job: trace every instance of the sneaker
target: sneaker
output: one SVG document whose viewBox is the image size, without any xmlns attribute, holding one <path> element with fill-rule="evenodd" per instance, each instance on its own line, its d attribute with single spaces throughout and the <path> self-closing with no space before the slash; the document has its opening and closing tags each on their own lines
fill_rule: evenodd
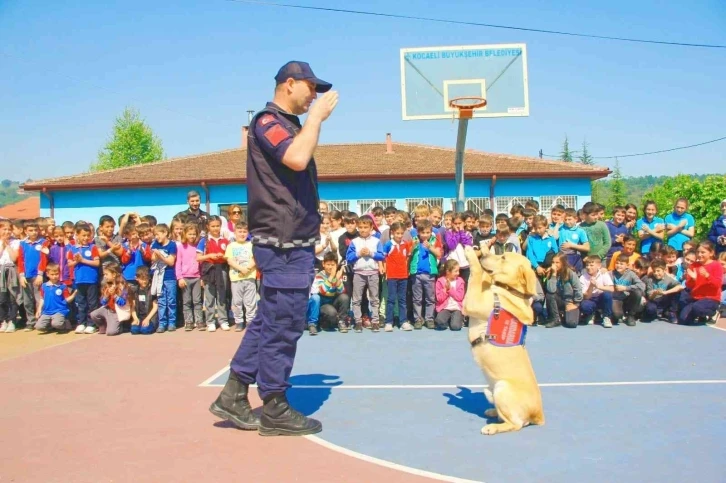
<svg viewBox="0 0 726 483">
<path fill-rule="evenodd" d="M 374 332 L 379 332 L 380 330 L 380 323 L 378 322 L 372 322 L 371 325 L 371 330 Z"/>
<path fill-rule="evenodd" d="M 361 333 L 363 329 L 363 325 L 361 321 L 356 321 L 354 325 L 354 332 L 359 333 Z"/>
<path fill-rule="evenodd" d="M 366 317 L 363 317 L 362 320 L 362 327 L 365 329 L 369 329 L 373 326 L 372 325 L 370 318 Z"/>
<path fill-rule="evenodd" d="M 431 330 L 435 329 L 435 321 L 433 320 L 426 320 L 425 323 L 427 329 L 431 329 Z"/>
<path fill-rule="evenodd" d="M 197 322 L 196 325 L 196 329 L 200 331 L 205 331 L 206 329 L 206 325 L 202 322 Z"/>
<path fill-rule="evenodd" d="M 34 326 L 30 326 L 26 325 L 26 327 L 24 329 L 25 332 L 30 332 L 34 330 Z"/>
<path fill-rule="evenodd" d="M 220 328 L 224 331 L 228 331 L 230 330 L 230 326 L 229 326 L 228 322 L 224 322 L 220 324 Z"/>
<path fill-rule="evenodd" d="M 424 324 L 423 320 L 419 319 L 414 322 L 413 327 L 416 330 L 421 330 Z"/>
<path fill-rule="evenodd" d="M 678 325 L 678 321 L 676 315 L 672 313 L 669 313 L 666 320 L 669 323 Z"/>
<path fill-rule="evenodd" d="M 608 317 L 603 317 L 602 322 L 602 326 L 605 328 L 612 328 L 613 326 L 613 324 L 610 318 Z"/>
<path fill-rule="evenodd" d="M 156 333 L 162 333 L 166 332 L 166 327 L 164 326 L 159 325 L 156 330 Z"/>
<path fill-rule="evenodd" d="M 309 335 L 312 336 L 316 336 L 318 333 L 317 326 L 316 328 L 315 324 L 310 324 L 308 327 Z"/>
<path fill-rule="evenodd" d="M 632 327 L 636 325 L 636 322 L 634 316 L 630 315 L 628 315 L 625 320 L 625 324 L 630 327 Z"/>
<path fill-rule="evenodd" d="M 75 333 L 78 334 L 83 334 L 86 328 L 86 326 L 82 324 L 79 324 L 76 328 Z"/>
<path fill-rule="evenodd" d="M 207 329 L 205 329 L 209 332 L 215 332 L 216 330 L 216 325 L 215 323 L 211 323 L 206 325 Z"/>
<path fill-rule="evenodd" d="M 193 331 L 194 327 L 193 323 L 189 322 L 187 322 L 186 324 L 185 322 L 184 329 L 186 331 Z"/>
<path fill-rule="evenodd" d="M 0 323 L 0 333 L 2 333 L 6 332 L 8 326 L 8 322 L 7 321 L 3 321 L 1 325 Z"/>
<path fill-rule="evenodd" d="M 406 321 L 401 325 L 400 330 L 405 331 L 411 331 L 413 330 L 413 326 L 412 325 L 409 321 Z"/>
<path fill-rule="evenodd" d="M 720 316 L 720 312 L 718 310 L 714 315 L 706 320 L 706 324 L 708 325 L 712 325 L 719 321 Z"/>
<path fill-rule="evenodd" d="M 236 323 L 235 326 L 235 332 L 242 332 L 244 329 L 244 324 L 242 323 Z"/>
<path fill-rule="evenodd" d="M 384 326 L 384 332 L 392 332 L 393 330 L 393 325 L 390 323 L 386 323 Z"/>
<path fill-rule="evenodd" d="M 94 334 L 97 330 L 95 326 L 93 326 L 89 325 L 88 327 L 87 325 L 83 333 L 86 334 Z"/>
<path fill-rule="evenodd" d="M 594 317 L 592 314 L 588 316 L 584 316 L 578 325 L 593 325 L 594 323 Z"/>
<path fill-rule="evenodd" d="M 170 332 L 174 332 L 176 329 L 176 325 L 174 324 L 170 324 L 167 329 L 169 333 Z"/>
<path fill-rule="evenodd" d="M 338 331 L 341 333 L 347 333 L 348 331 L 348 325 L 345 320 L 340 320 L 338 323 Z"/>
<path fill-rule="evenodd" d="M 16 329 L 15 325 L 13 321 L 11 321 L 7 323 L 7 327 L 5 331 L 5 333 L 12 333 L 16 331 Z"/>
</svg>

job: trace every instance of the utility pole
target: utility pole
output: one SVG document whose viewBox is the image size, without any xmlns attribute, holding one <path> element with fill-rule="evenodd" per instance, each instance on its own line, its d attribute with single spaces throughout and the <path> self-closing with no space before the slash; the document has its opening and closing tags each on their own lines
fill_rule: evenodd
<svg viewBox="0 0 726 483">
<path fill-rule="evenodd" d="M 249 126 L 251 122 L 254 115 L 255 110 L 247 110 L 248 118 L 248 126 Z"/>
</svg>

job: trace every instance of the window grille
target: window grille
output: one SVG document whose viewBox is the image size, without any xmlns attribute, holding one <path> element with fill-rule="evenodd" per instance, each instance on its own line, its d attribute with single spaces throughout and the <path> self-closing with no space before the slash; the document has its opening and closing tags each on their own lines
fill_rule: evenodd
<svg viewBox="0 0 726 483">
<path fill-rule="evenodd" d="M 396 207 L 396 199 L 369 199 L 367 200 L 358 200 L 358 214 L 361 215 L 366 213 L 374 207 L 378 206 L 384 209 L 388 207 Z"/>
<path fill-rule="evenodd" d="M 490 198 L 467 198 L 465 204 L 465 210 L 472 211 L 480 216 L 484 210 L 490 208 Z M 452 209 L 456 211 L 456 199 L 452 197 L 451 201 Z"/>
<path fill-rule="evenodd" d="M 558 195 L 556 196 L 540 196 L 540 213 L 545 216 L 549 216 L 552 208 L 556 205 L 560 204 L 567 208 L 577 209 L 577 196 L 573 195 Z"/>
<path fill-rule="evenodd" d="M 503 197 L 496 197 L 496 209 L 495 214 L 504 213 L 509 215 L 511 208 L 518 204 L 524 206 L 527 200 L 534 200 L 534 197 L 528 196 L 505 196 Z"/>
<path fill-rule="evenodd" d="M 333 201 L 323 200 L 328 206 L 328 211 L 333 211 L 335 210 L 340 211 L 349 210 L 350 202 L 346 200 Z"/>
<path fill-rule="evenodd" d="M 443 198 L 416 198 L 412 199 L 407 199 L 405 200 L 408 213 L 413 213 L 416 207 L 421 204 L 425 204 L 430 208 L 434 206 L 442 207 L 443 203 Z"/>
</svg>

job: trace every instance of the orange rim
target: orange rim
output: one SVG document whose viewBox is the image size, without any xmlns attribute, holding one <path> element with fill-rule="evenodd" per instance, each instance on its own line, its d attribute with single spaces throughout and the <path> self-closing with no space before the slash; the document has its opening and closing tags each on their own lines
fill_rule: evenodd
<svg viewBox="0 0 726 483">
<path fill-rule="evenodd" d="M 449 102 L 450 107 L 458 109 L 460 118 L 472 118 L 474 110 L 483 107 L 487 105 L 487 100 L 481 97 L 471 96 L 465 96 L 452 99 Z M 472 103 L 463 105 L 459 103 L 463 101 L 473 101 Z"/>
</svg>

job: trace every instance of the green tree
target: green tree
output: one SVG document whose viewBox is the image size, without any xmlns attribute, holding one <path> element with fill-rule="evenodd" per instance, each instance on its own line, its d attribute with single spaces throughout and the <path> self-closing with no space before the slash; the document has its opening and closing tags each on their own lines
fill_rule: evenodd
<svg viewBox="0 0 726 483">
<path fill-rule="evenodd" d="M 562 150 L 560 154 L 560 160 L 568 162 L 572 162 L 573 160 L 572 154 L 569 148 L 569 144 L 567 136 L 566 135 L 563 145 Z"/>
<path fill-rule="evenodd" d="M 610 187 L 610 196 L 607 204 L 608 211 L 612 213 L 612 208 L 616 206 L 624 206 L 627 202 L 626 189 L 621 172 L 619 162 L 616 157 L 616 160 Z"/>
<path fill-rule="evenodd" d="M 154 162 L 163 159 L 164 155 L 162 144 L 159 138 L 155 136 L 151 129 L 144 121 L 137 110 L 126 108 L 120 116 L 116 118 L 112 137 L 98 154 L 97 162 L 91 165 L 91 171 L 99 171 Z"/>
<path fill-rule="evenodd" d="M 579 157 L 579 162 L 586 165 L 594 165 L 594 161 L 592 156 L 589 154 L 586 141 L 583 141 L 583 144 L 581 153 Z"/>
<path fill-rule="evenodd" d="M 689 175 L 679 175 L 675 177 L 666 179 L 663 183 L 653 188 L 644 195 L 643 200 L 654 200 L 658 206 L 659 216 L 663 217 L 672 212 L 675 201 L 679 198 L 686 198 L 689 202 L 688 212 L 694 217 L 696 223 L 696 230 L 695 235 L 697 239 L 702 240 L 706 237 L 712 223 L 720 214 L 720 202 L 726 198 L 726 175 L 710 175 L 701 180 Z"/>
<path fill-rule="evenodd" d="M 1 183 L 2 187 L 7 189 L 8 188 L 14 183 L 12 181 L 8 179 L 4 179 Z"/>
</svg>

